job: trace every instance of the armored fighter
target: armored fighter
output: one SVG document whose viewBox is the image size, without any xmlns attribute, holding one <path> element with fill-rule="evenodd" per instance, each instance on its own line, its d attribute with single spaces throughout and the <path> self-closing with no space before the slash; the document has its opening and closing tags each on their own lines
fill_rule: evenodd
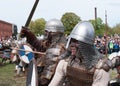
<svg viewBox="0 0 120 86">
<path fill-rule="evenodd" d="M 118 73 L 116 77 L 109 81 L 109 82 L 108 86 L 120 86 L 120 51 L 118 52 L 114 52 L 109 55 L 108 59 L 110 59 L 111 60 L 114 67 L 115 69 L 116 67 L 117 73 Z"/>
<path fill-rule="evenodd" d="M 66 47 L 70 49 L 71 51 L 71 56 L 70 54 L 69 58 L 62 60 L 58 63 L 55 73 L 55 74 L 49 85 L 50 86 L 107 86 L 110 78 L 109 77 L 109 70 L 112 66 L 112 62 L 108 59 L 104 58 L 103 55 L 102 55 L 95 49 L 93 45 L 94 43 L 94 29 L 91 23 L 87 21 L 81 21 L 83 22 L 79 22 L 74 28 L 70 34 L 68 38 L 68 41 Z"/>
<path fill-rule="evenodd" d="M 48 21 L 45 26 L 45 32 L 44 39 L 42 41 L 37 39 L 33 33 L 28 29 L 22 29 L 21 32 L 21 37 L 25 37 L 27 38 L 27 42 L 37 50 L 37 51 L 42 52 L 46 52 L 46 55 L 41 58 L 44 58 L 44 63 L 43 60 L 40 59 L 40 63 L 41 62 L 41 60 L 44 65 L 44 69 L 41 70 L 43 71 L 40 71 L 39 85 L 42 86 L 47 86 L 51 79 L 53 75 L 56 68 L 56 66 L 60 58 L 59 59 L 59 55 L 63 53 L 65 50 L 64 45 L 65 47 L 66 41 L 66 37 L 64 35 L 64 27 L 61 21 L 57 19 L 52 19 Z"/>
</svg>

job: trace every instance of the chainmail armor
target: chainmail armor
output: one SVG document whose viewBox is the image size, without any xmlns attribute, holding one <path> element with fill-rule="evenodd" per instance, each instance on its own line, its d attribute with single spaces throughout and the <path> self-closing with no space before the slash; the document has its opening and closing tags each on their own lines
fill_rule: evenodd
<svg viewBox="0 0 120 86">
<path fill-rule="evenodd" d="M 103 58 L 103 55 L 98 52 L 99 51 L 92 46 L 94 45 L 90 45 L 82 42 L 79 42 L 79 49 L 77 53 L 77 56 L 75 56 L 79 58 L 80 56 L 84 59 L 82 61 L 84 62 L 82 62 L 88 70 L 92 68 L 93 67 L 95 67 L 98 61 Z"/>
<path fill-rule="evenodd" d="M 59 61 L 59 55 L 53 55 L 53 54 L 48 52 L 48 54 L 46 51 L 46 65 L 43 71 L 42 76 L 42 77 L 46 78 L 50 80 L 52 77 L 55 71 L 58 61 Z M 50 49 L 56 48 L 59 49 L 62 43 L 64 46 L 66 43 L 66 39 L 64 35 L 62 34 L 58 34 L 54 36 L 52 36 L 51 44 L 49 48 L 48 47 L 48 51 Z M 55 60 L 53 61 L 54 58 L 58 58 L 55 62 Z M 60 53 L 61 55 L 61 52 Z"/>
</svg>

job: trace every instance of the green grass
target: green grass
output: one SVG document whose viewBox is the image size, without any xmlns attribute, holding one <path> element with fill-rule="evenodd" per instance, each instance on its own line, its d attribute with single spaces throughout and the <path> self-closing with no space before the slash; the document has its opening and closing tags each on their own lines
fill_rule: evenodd
<svg viewBox="0 0 120 86">
<path fill-rule="evenodd" d="M 26 78 L 19 77 L 17 78 L 13 77 L 15 76 L 14 68 L 15 70 L 15 64 L 9 64 L 7 63 L 6 65 L 0 66 L 0 86 L 26 86 L 25 82 L 26 84 Z M 112 70 L 111 69 L 110 74 L 111 79 L 115 78 L 117 75 L 116 70 Z M 1 60 L 0 58 L 0 62 L 1 64 Z"/>
<path fill-rule="evenodd" d="M 15 70 L 15 64 L 8 64 L 7 62 L 7 64 L 0 66 L 0 86 L 25 86 L 26 80 L 26 78 L 18 77 L 17 78 L 13 77 L 15 76 L 14 68 Z M 0 62 L 1 64 L 1 59 Z"/>
</svg>

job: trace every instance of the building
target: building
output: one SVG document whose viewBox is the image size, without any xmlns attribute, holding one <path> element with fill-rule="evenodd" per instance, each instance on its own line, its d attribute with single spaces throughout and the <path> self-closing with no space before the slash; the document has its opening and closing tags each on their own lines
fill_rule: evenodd
<svg viewBox="0 0 120 86">
<path fill-rule="evenodd" d="M 17 26 L 14 24 L 4 21 L 0 20 L 0 39 L 7 39 L 14 36 L 16 37 L 17 33 Z"/>
</svg>

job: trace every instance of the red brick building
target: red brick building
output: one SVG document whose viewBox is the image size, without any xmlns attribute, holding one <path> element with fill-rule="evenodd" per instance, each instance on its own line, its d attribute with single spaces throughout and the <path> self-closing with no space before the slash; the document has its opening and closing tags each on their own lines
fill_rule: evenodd
<svg viewBox="0 0 120 86">
<path fill-rule="evenodd" d="M 12 37 L 13 31 L 13 26 L 14 24 L 4 21 L 0 20 L 0 39 L 5 39 L 10 37 L 11 35 Z"/>
</svg>

